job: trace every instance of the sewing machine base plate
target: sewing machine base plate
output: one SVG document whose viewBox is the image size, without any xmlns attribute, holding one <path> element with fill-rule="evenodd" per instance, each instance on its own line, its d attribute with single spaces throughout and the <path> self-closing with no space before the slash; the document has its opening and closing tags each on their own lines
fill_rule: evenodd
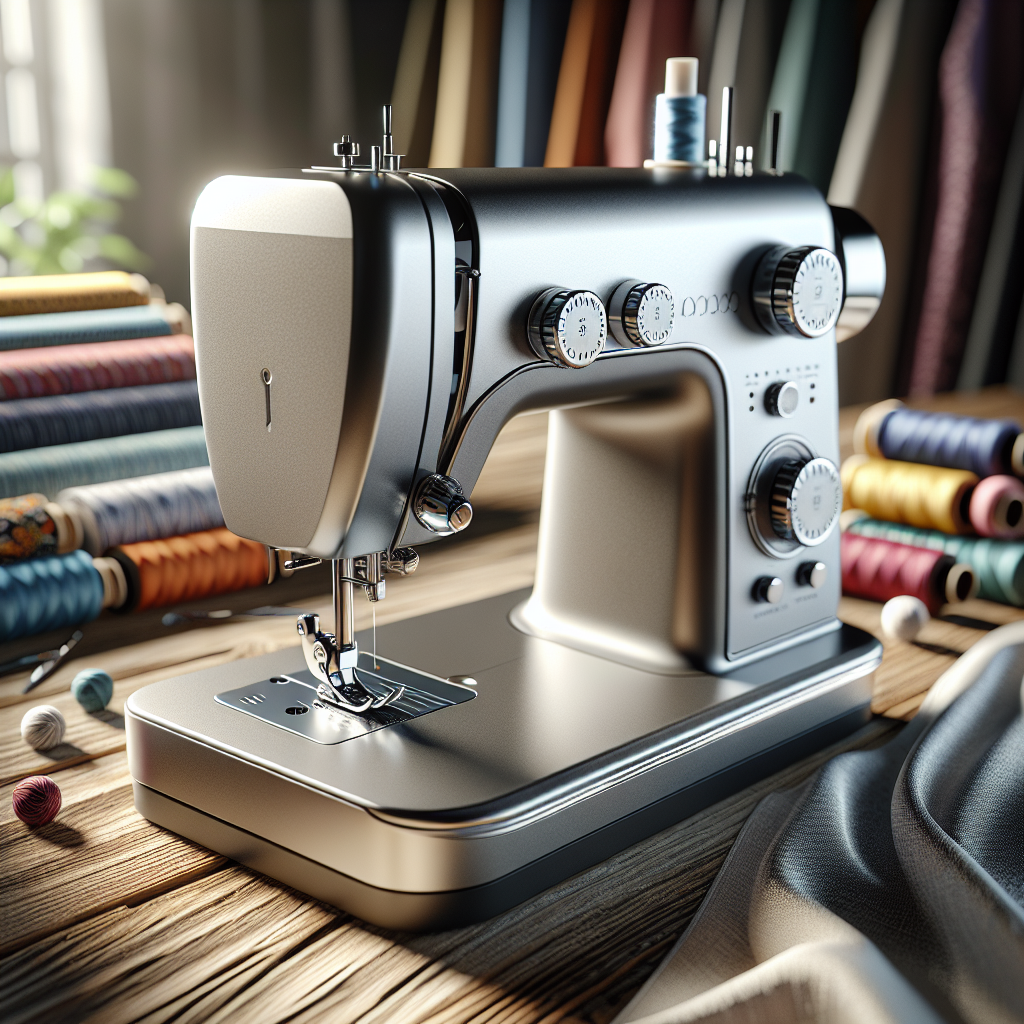
<svg viewBox="0 0 1024 1024">
<path fill-rule="evenodd" d="M 430 930 L 454 927 L 493 916 L 855 730 L 868 719 L 872 674 L 881 657 L 878 641 L 847 625 L 724 679 L 697 672 L 674 677 L 646 673 L 517 632 L 508 615 L 528 594 L 520 592 L 379 628 L 377 651 L 395 665 L 413 666 L 444 694 L 446 677 L 473 676 L 476 695 L 338 742 L 318 741 L 222 701 L 225 692 L 302 671 L 302 652 L 290 649 L 153 684 L 130 697 L 126 710 L 129 756 L 137 810 L 156 823 L 373 923 L 400 929 Z"/>
</svg>

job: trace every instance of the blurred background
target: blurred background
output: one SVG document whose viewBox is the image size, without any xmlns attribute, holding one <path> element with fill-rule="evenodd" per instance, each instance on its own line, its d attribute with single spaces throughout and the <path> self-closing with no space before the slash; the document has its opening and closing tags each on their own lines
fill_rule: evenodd
<svg viewBox="0 0 1024 1024">
<path fill-rule="evenodd" d="M 834 204 L 856 208 L 877 228 L 886 248 L 889 278 L 884 304 L 867 331 L 839 347 L 843 403 L 1009 382 L 1024 387 L 1024 203 L 1024 3 L 1017 0 L 454 0 L 0 0 L 0 166 L 0 270 L 7 274 L 50 273 L 115 266 L 141 270 L 173 299 L 188 305 L 188 222 L 195 198 L 205 183 L 223 171 L 333 163 L 331 143 L 348 132 L 364 149 L 379 141 L 381 104 L 393 102 L 396 147 L 408 166 L 639 165 L 651 154 L 654 97 L 662 88 L 666 56 L 699 56 L 700 90 L 708 95 L 708 134 L 717 135 L 722 86 L 735 86 L 734 141 L 754 147 L 754 167 L 764 167 L 766 111 L 783 111 L 782 167 L 810 178 Z"/>
</svg>

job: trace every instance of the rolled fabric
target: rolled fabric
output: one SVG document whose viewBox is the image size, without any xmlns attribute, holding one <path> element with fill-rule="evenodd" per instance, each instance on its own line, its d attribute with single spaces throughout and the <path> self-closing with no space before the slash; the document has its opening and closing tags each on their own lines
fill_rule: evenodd
<svg viewBox="0 0 1024 1024">
<path fill-rule="evenodd" d="M 44 313 L 13 317 L 0 317 L 0 350 L 44 347 L 168 335 L 183 333 L 191 334 L 191 322 L 187 311 L 177 303 L 166 304 L 154 302 L 150 305 L 58 313 Z"/>
<path fill-rule="evenodd" d="M 210 465 L 202 426 L 194 426 L 0 454 L 0 497 L 39 492 L 51 498 L 64 488 L 87 484 Z"/>
<path fill-rule="evenodd" d="M 841 537 L 842 584 L 844 594 L 881 602 L 885 602 L 896 596 L 909 595 L 920 599 L 934 615 L 943 604 L 962 601 L 973 595 L 977 588 L 975 576 L 971 568 L 943 552 L 856 534 L 848 531 Z"/>
<path fill-rule="evenodd" d="M 196 379 L 193 338 L 186 334 L 0 352 L 0 400 L 25 399 Z"/>
<path fill-rule="evenodd" d="M 848 523 L 846 531 L 850 533 L 933 549 L 951 555 L 956 561 L 970 565 L 978 578 L 979 587 L 978 596 L 984 599 L 1024 608 L 1024 542 L 964 537 L 863 517 Z"/>
<path fill-rule="evenodd" d="M 142 275 L 118 271 L 103 271 L 88 273 L 0 278 L 0 317 L 145 305 L 150 301 L 150 284 Z"/>
<path fill-rule="evenodd" d="M 57 504 L 80 521 L 83 535 L 82 546 L 93 555 L 99 555 L 114 546 L 164 538 L 222 527 L 224 523 L 210 467 L 196 468 L 64 489 L 57 496 Z"/>
</svg>

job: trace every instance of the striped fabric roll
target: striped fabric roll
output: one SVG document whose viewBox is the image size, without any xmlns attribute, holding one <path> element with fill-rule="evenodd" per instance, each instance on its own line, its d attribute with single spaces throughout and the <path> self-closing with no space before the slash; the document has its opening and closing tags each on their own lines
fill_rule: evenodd
<svg viewBox="0 0 1024 1024">
<path fill-rule="evenodd" d="M 191 331 L 187 312 L 177 304 L 152 303 L 145 306 L 140 306 L 58 313 L 44 313 L 13 317 L 0 317 L 0 350 L 7 350 L 159 336 Z"/>
<path fill-rule="evenodd" d="M 210 467 L 197 468 L 65 489 L 58 494 L 57 504 L 80 518 L 84 534 L 83 547 L 95 556 L 114 546 L 169 537 L 223 527 L 223 519 Z"/>
<path fill-rule="evenodd" d="M 63 488 L 210 465 L 202 426 L 187 427 L 0 454 L 0 498 L 38 492 L 53 498 Z"/>
<path fill-rule="evenodd" d="M 172 383 L 0 402 L 0 452 L 10 452 L 176 428 L 197 426 L 202 422 L 196 380 Z"/>
<path fill-rule="evenodd" d="M 141 275 L 117 270 L 88 273 L 0 278 L 0 317 L 145 305 L 150 301 L 150 283 Z"/>
<path fill-rule="evenodd" d="M 0 352 L 0 400 L 23 399 L 196 379 L 193 339 L 189 334 L 168 336 Z"/>
</svg>

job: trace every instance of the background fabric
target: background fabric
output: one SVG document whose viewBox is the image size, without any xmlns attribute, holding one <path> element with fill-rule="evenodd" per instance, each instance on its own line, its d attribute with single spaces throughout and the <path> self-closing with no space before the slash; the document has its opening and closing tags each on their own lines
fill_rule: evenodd
<svg viewBox="0 0 1024 1024">
<path fill-rule="evenodd" d="M 913 722 L 878 749 L 840 754 L 799 788 L 767 797 L 749 819 L 694 921 L 654 976 L 616 1020 L 616 1024 L 640 1021 L 790 1019 L 812 1021 L 1017 1021 L 1024 1014 L 1024 842 L 1020 827 L 1024 805 L 1024 721 L 1021 708 L 1024 671 L 1024 622 L 997 629 L 956 662 L 934 687 Z"/>
</svg>

